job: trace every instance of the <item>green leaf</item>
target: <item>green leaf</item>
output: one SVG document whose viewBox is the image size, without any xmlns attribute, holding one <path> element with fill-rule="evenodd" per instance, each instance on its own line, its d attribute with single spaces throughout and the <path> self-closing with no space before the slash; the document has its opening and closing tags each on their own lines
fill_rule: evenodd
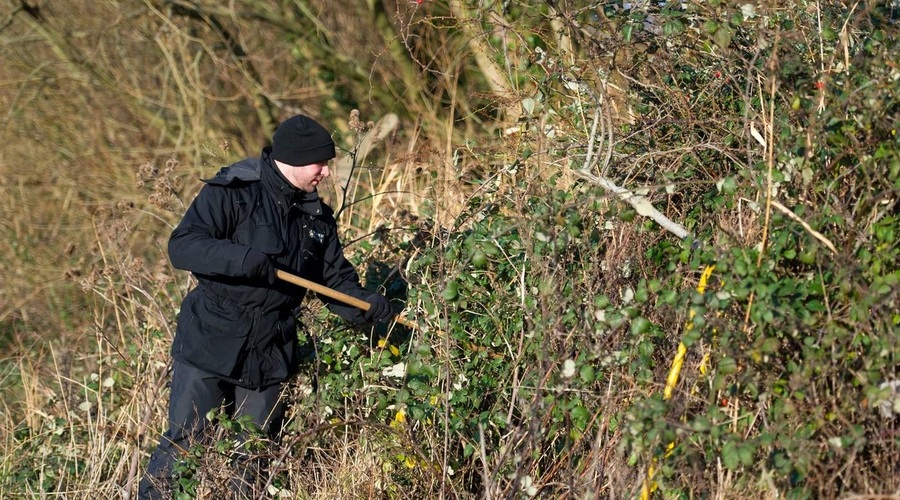
<svg viewBox="0 0 900 500">
<path fill-rule="evenodd" d="M 586 408 L 580 404 L 572 408 L 570 412 L 571 418 L 578 423 L 582 425 L 579 426 L 583 428 L 587 421 L 590 417 L 590 414 Z"/>
<path fill-rule="evenodd" d="M 737 452 L 739 457 L 740 463 L 745 466 L 749 466 L 752 465 L 755 451 L 755 446 L 751 443 L 745 443 L 737 448 Z"/>
<path fill-rule="evenodd" d="M 717 189 L 721 192 L 727 194 L 733 194 L 737 189 L 735 178 L 732 176 L 720 180 L 716 184 Z"/>
<path fill-rule="evenodd" d="M 663 29 L 663 33 L 667 36 L 671 36 L 676 35 L 680 33 L 684 30 L 684 24 L 680 20 L 676 19 L 672 19 L 664 24 Z"/>
<path fill-rule="evenodd" d="M 696 341 L 700 339 L 701 333 L 699 329 L 695 328 L 691 328 L 691 329 L 687 331 L 684 335 L 682 339 L 682 343 L 687 347 L 692 346 Z"/>
<path fill-rule="evenodd" d="M 729 28 L 723 26 L 716 31 L 713 37 L 713 41 L 721 48 L 726 48 L 730 45 L 734 32 Z"/>
<path fill-rule="evenodd" d="M 634 335 L 639 335 L 645 333 L 649 330 L 651 326 L 651 322 L 647 319 L 643 317 L 637 317 L 632 321 L 631 326 L 631 333 Z"/>
<path fill-rule="evenodd" d="M 521 103 L 524 110 L 527 115 L 532 115 L 535 105 L 535 99 L 528 97 L 523 99 Z"/>
<path fill-rule="evenodd" d="M 584 363 L 580 370 L 580 377 L 583 383 L 588 384 L 592 383 L 595 380 L 596 376 L 594 368 L 590 364 Z"/>
<path fill-rule="evenodd" d="M 484 268 L 486 265 L 488 260 L 486 254 L 481 248 L 477 248 L 473 253 L 472 258 L 472 262 L 475 267 L 479 269 Z"/>
<path fill-rule="evenodd" d="M 633 31 L 633 24 L 627 23 L 622 26 L 621 30 L 623 38 L 624 38 L 625 42 L 630 42 L 632 37 Z"/>
<path fill-rule="evenodd" d="M 451 280 L 453 281 L 448 282 L 442 294 L 443 299 L 449 301 L 455 301 L 458 297 L 458 284 L 455 280 Z"/>
<path fill-rule="evenodd" d="M 730 357 L 725 357 L 718 362 L 717 369 L 718 373 L 723 374 L 731 374 L 736 372 L 738 368 L 735 359 Z"/>
<path fill-rule="evenodd" d="M 694 431 L 699 432 L 705 432 L 711 428 L 711 424 L 708 418 L 702 417 L 698 417 L 694 419 L 691 425 Z"/>
<path fill-rule="evenodd" d="M 730 470 L 737 470 L 740 464 L 740 458 L 737 447 L 733 442 L 729 441 L 722 447 L 721 455 L 724 466 Z"/>
<path fill-rule="evenodd" d="M 760 350 L 764 353 L 774 353 L 780 348 L 781 342 L 778 338 L 767 338 L 763 343 Z"/>
</svg>

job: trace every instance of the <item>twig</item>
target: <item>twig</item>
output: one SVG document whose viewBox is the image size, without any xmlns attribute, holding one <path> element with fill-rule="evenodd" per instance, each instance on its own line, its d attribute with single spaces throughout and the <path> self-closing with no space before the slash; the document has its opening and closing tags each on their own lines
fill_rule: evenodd
<svg viewBox="0 0 900 500">
<path fill-rule="evenodd" d="M 597 105 L 595 111 L 594 118 L 587 150 L 584 166 L 583 168 L 589 171 L 593 170 L 592 166 L 593 160 L 593 151 L 597 128 L 601 118 L 601 109 L 599 105 Z"/>
<path fill-rule="evenodd" d="M 492 497 L 491 493 L 492 489 L 488 467 L 484 436 L 484 430 L 482 424 L 478 423 L 479 435 L 479 451 L 483 469 L 483 479 L 484 489 L 483 489 L 486 500 L 490 500 Z"/>
<path fill-rule="evenodd" d="M 354 159 L 359 163 L 363 162 L 375 145 L 382 140 L 395 131 L 399 123 L 399 119 L 396 114 L 390 113 L 380 119 L 374 127 L 365 132 L 352 152 L 335 161 L 334 168 L 335 172 L 339 178 L 339 182 L 344 182 L 352 176 L 352 170 L 348 171 L 354 167 L 353 161 Z M 345 191 L 348 188 L 344 186 Z"/>
<path fill-rule="evenodd" d="M 759 133 L 753 134 L 755 127 L 750 122 L 750 132 L 763 148 L 766 159 L 767 170 L 765 186 L 765 206 L 763 228 L 756 263 L 757 268 L 761 268 L 767 245 L 770 227 L 771 210 L 773 199 L 774 142 L 774 129 L 775 125 L 774 114 L 777 83 L 776 76 L 772 73 L 769 77 L 769 108 L 767 114 L 764 107 L 765 101 L 761 84 L 758 91 L 761 104 L 761 114 L 766 137 L 763 141 Z M 756 293 L 751 292 L 748 298 L 747 305 L 745 310 L 743 332 L 750 334 L 750 317 Z M 780 36 L 777 32 L 773 46 L 777 48 L 780 41 Z M 726 477 L 730 480 L 731 474 L 730 469 Z"/>
<path fill-rule="evenodd" d="M 347 199 L 350 188 L 350 183 L 353 178 L 353 173 L 366 158 L 377 142 L 381 141 L 396 129 L 399 122 L 397 115 L 393 114 L 387 114 L 371 129 L 365 132 L 352 150 L 346 155 L 335 161 L 333 169 L 337 178 L 337 183 L 342 190 L 340 206 L 334 217 L 339 218 L 342 212 L 352 204 L 348 204 Z"/>
<path fill-rule="evenodd" d="M 766 139 L 761 144 L 765 150 L 767 167 L 765 189 L 765 206 L 763 230 L 756 263 L 757 267 L 761 267 L 765 253 L 768 240 L 771 215 L 771 205 L 773 197 L 774 145 L 774 110 L 776 90 L 776 80 L 774 76 L 770 76 L 770 82 L 769 109 L 768 115 L 763 114 Z M 777 46 L 779 42 L 777 34 L 774 46 Z M 751 135 L 753 130 L 752 122 L 751 124 Z"/>
<path fill-rule="evenodd" d="M 773 198 L 771 201 L 772 205 L 790 218 L 799 223 L 809 234 L 817 239 L 827 246 L 832 253 L 836 254 L 837 250 L 831 241 L 821 233 L 813 229 L 810 225 L 789 209 Z"/>
<path fill-rule="evenodd" d="M 0 24 L 0 31 L 2 31 L 10 25 L 12 24 L 14 16 L 20 11 L 24 10 L 24 4 L 20 4 L 15 6 L 12 11 L 7 14 L 6 18 Z"/>
<path fill-rule="evenodd" d="M 153 415 L 153 411 L 156 407 L 156 400 L 161 396 L 161 391 L 164 387 L 164 381 L 173 365 L 170 359 L 164 370 L 160 372 L 152 386 L 151 394 L 144 411 L 137 423 L 137 427 L 134 436 L 136 444 L 131 456 L 128 474 L 126 478 L 123 496 L 126 500 L 130 498 L 135 484 L 139 479 L 137 474 L 142 446 L 142 439 Z"/>
</svg>

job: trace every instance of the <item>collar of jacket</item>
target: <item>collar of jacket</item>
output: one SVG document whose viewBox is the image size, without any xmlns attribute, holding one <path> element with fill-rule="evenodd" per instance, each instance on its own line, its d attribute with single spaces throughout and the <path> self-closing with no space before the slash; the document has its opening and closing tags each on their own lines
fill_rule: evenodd
<svg viewBox="0 0 900 500">
<path fill-rule="evenodd" d="M 277 168 L 270 156 L 271 148 L 267 147 L 263 151 L 260 158 L 260 176 L 263 186 L 276 198 L 276 203 L 286 211 L 294 207 L 310 215 L 318 216 L 323 214 L 322 203 L 316 191 L 309 193 L 296 188 L 288 182 Z"/>
</svg>

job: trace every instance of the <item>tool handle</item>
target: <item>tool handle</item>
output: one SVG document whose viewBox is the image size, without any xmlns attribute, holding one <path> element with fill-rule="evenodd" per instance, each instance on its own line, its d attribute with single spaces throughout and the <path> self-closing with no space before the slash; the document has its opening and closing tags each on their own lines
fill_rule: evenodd
<svg viewBox="0 0 900 500">
<path fill-rule="evenodd" d="M 371 307 L 370 303 L 336 290 L 292 274 L 282 270 L 277 270 L 276 274 L 278 278 L 290 283 L 294 284 L 328 297 L 363 310 L 368 311 Z M 395 316 L 394 319 L 397 323 L 414 329 L 418 329 L 417 325 L 400 316 Z"/>
</svg>

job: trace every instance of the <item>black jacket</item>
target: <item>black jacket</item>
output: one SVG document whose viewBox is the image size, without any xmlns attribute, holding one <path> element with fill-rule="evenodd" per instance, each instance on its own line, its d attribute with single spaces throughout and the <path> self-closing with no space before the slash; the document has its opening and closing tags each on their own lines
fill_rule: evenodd
<svg viewBox="0 0 900 500">
<path fill-rule="evenodd" d="M 278 268 L 361 299 L 372 293 L 361 287 L 356 271 L 343 255 L 332 210 L 318 198 L 317 193 L 306 193 L 291 186 L 274 165 L 267 147 L 258 158 L 247 159 L 223 169 L 203 187 L 170 237 L 168 248 L 171 261 L 176 268 L 191 271 L 198 279 L 198 286 L 185 297 L 179 314 L 172 354 L 174 358 L 252 389 L 282 382 L 296 371 L 298 362 L 296 326 L 293 312 L 305 295 L 306 289 L 280 281 L 273 286 L 243 276 L 241 265 L 250 247 L 270 256 Z M 353 324 L 364 323 L 363 311 L 322 298 L 331 310 Z"/>
</svg>

